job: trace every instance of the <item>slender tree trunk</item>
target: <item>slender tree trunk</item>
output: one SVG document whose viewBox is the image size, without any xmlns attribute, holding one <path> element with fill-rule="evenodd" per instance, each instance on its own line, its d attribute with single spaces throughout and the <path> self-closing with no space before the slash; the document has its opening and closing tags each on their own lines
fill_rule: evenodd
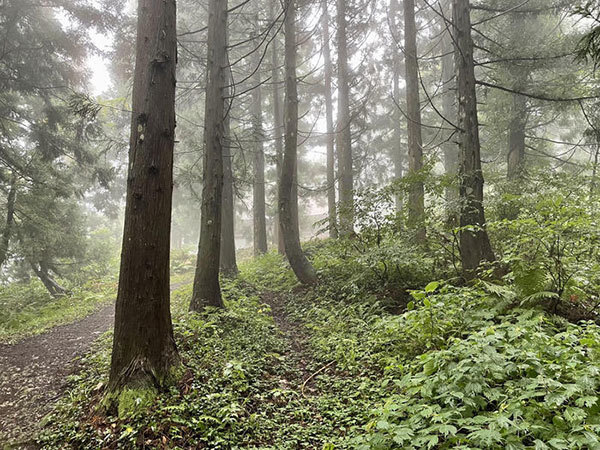
<svg viewBox="0 0 600 450">
<path fill-rule="evenodd" d="M 399 49 L 401 40 L 398 32 L 400 28 L 398 16 L 399 12 L 399 5 L 397 0 L 390 0 L 390 20 L 392 37 L 393 73 L 393 97 L 394 101 L 393 126 L 393 142 L 394 142 L 392 159 L 394 166 L 394 178 L 397 182 L 404 177 L 405 149 L 402 143 L 402 138 L 403 134 L 402 127 L 402 116 L 400 108 L 395 103 L 400 102 L 403 95 L 400 80 L 404 71 L 403 62 Z M 395 194 L 395 204 L 396 212 L 399 213 L 403 210 L 403 196 L 401 192 Z"/>
<path fill-rule="evenodd" d="M 180 363 L 173 335 L 170 308 L 170 237 L 173 173 L 173 153 L 175 134 L 175 97 L 177 48 L 176 39 L 176 0 L 139 0 L 135 74 L 134 78 L 131 133 L 125 219 L 119 286 L 116 304 L 115 323 L 109 390 L 115 392 L 129 386 L 161 386 L 170 381 L 172 367 Z"/>
<path fill-rule="evenodd" d="M 0 268 L 3 267 L 8 257 L 8 252 L 14 224 L 14 218 L 17 188 L 17 177 L 14 171 L 11 176 L 10 186 L 7 201 L 6 210 L 7 208 L 5 227 L 2 233 L 0 244 Z"/>
<path fill-rule="evenodd" d="M 232 169 L 233 157 L 231 149 L 230 128 L 230 117 L 228 114 L 224 120 L 223 170 L 222 217 L 221 228 L 220 267 L 223 275 L 230 277 L 235 277 L 238 273 L 238 269 L 236 260 L 234 202 L 233 176 Z"/>
<path fill-rule="evenodd" d="M 598 167 L 600 154 L 600 143 L 598 143 L 598 137 L 597 142 L 594 146 L 594 160 L 592 168 L 592 175 L 590 185 L 590 197 L 594 196 L 596 190 L 597 178 Z"/>
<path fill-rule="evenodd" d="M 525 153 L 527 117 L 527 97 L 516 93 L 510 93 L 512 102 L 510 110 L 511 118 L 508 131 L 507 168 L 507 180 L 517 180 L 521 179 L 524 173 L 525 165 Z M 513 90 L 519 92 L 523 92 L 527 90 L 527 83 L 529 76 L 529 70 L 526 63 L 518 62 L 510 62 L 506 68 L 509 74 Z M 522 33 L 526 19 L 519 14 L 511 14 L 509 20 L 509 24 L 507 32 L 511 38 L 512 43 L 518 48 L 523 38 Z M 538 15 L 534 13 L 534 18 Z"/>
<path fill-rule="evenodd" d="M 224 140 L 225 98 L 227 55 L 227 0 L 210 0 L 209 6 L 207 74 L 205 108 L 203 179 L 203 187 L 201 217 L 201 228 L 197 263 L 190 311 L 202 311 L 206 306 L 223 307 L 219 279 L 220 257 L 221 213 L 223 182 L 223 150 Z"/>
<path fill-rule="evenodd" d="M 332 72 L 333 72 L 331 60 L 329 23 L 328 2 L 325 0 L 322 3 L 322 34 L 323 42 L 325 94 L 327 137 L 327 163 L 326 167 L 327 175 L 328 224 L 329 228 L 329 236 L 334 239 L 338 237 L 335 184 L 335 135 L 333 117 L 332 82 Z"/>
<path fill-rule="evenodd" d="M 404 50 L 405 56 L 406 84 L 407 116 L 408 148 L 409 162 L 409 174 L 412 178 L 410 183 L 409 200 L 408 204 L 409 222 L 417 231 L 417 239 L 422 242 L 425 238 L 424 214 L 424 189 L 423 182 L 418 179 L 423 166 L 423 160 L 419 87 L 418 61 L 416 39 L 416 29 L 414 5 L 414 0 L 404 0 L 405 42 Z"/>
<path fill-rule="evenodd" d="M 282 112 L 280 94 L 280 67 L 278 39 L 276 38 L 271 42 L 272 51 L 271 55 L 272 71 L 272 83 L 273 89 L 272 93 L 273 101 L 273 128 L 276 156 L 276 168 L 278 184 L 279 191 L 279 181 L 281 178 L 281 166 L 283 155 L 283 139 L 284 127 L 282 123 Z M 285 245 L 281 228 L 279 213 L 277 209 L 275 220 L 275 226 L 277 247 L 280 254 L 285 254 Z M 270 5 L 270 16 L 272 21 L 276 21 L 275 9 L 275 5 L 280 3 L 275 0 L 271 0 Z"/>
<path fill-rule="evenodd" d="M 338 74 L 338 108 L 337 135 L 336 139 L 338 162 L 339 190 L 340 209 L 339 214 L 339 225 L 341 234 L 347 236 L 353 234 L 354 214 L 353 183 L 353 163 L 351 143 L 351 124 L 349 100 L 349 78 L 347 40 L 346 31 L 346 0 L 337 0 L 337 16 Z"/>
<path fill-rule="evenodd" d="M 525 150 L 525 135 L 527 120 L 527 101 L 524 96 L 517 94 L 511 94 L 512 98 L 511 116 L 512 116 L 509 127 L 508 146 L 507 169 L 507 178 L 510 180 L 516 180 L 521 178 L 524 170 Z M 516 89 L 522 89 L 522 87 L 516 87 Z"/>
<path fill-rule="evenodd" d="M 237 266 L 235 238 L 235 218 L 234 195 L 233 162 L 232 143 L 230 131 L 230 115 L 227 111 L 231 108 L 231 104 L 224 105 L 225 110 L 224 127 L 224 138 L 222 151 L 223 155 L 223 181 L 222 204 L 221 236 L 220 259 L 220 268 L 223 275 L 229 277 L 236 277 L 239 271 Z M 227 85 L 231 84 L 230 70 L 224 70 L 224 84 Z M 231 88 L 226 88 L 227 95 L 230 96 L 231 92 Z M 226 34 L 226 44 L 228 44 L 228 34 Z M 228 101 L 233 102 L 233 98 Z"/>
<path fill-rule="evenodd" d="M 282 231 L 284 239 L 286 255 L 294 272 L 301 283 L 306 284 L 315 284 L 317 280 L 316 272 L 304 254 L 301 247 L 297 224 L 293 224 L 297 217 L 293 214 L 294 192 L 294 172 L 296 168 L 297 149 L 298 113 L 298 103 L 296 69 L 296 32 L 295 28 L 296 14 L 294 0 L 288 0 L 284 26 L 285 36 L 285 142 L 281 174 L 279 185 L 279 200 L 278 205 Z"/>
<path fill-rule="evenodd" d="M 481 166 L 480 151 L 479 130 L 473 56 L 473 42 L 471 36 L 471 28 L 469 0 L 453 0 L 453 19 L 455 50 L 455 59 L 458 73 L 457 80 L 458 94 L 460 138 L 460 159 L 459 174 L 461 182 L 459 192 L 461 201 L 460 222 L 461 231 L 460 236 L 460 247 L 462 263 L 465 278 L 470 279 L 476 275 L 476 270 L 483 261 L 494 261 L 494 256 L 486 229 L 486 225 L 483 202 L 483 191 L 484 181 Z"/>
<path fill-rule="evenodd" d="M 66 289 L 56 282 L 52 276 L 50 275 L 48 265 L 42 261 L 38 264 L 32 263 L 30 264 L 33 270 L 36 275 L 44 285 L 52 297 L 57 298 L 66 295 L 67 292 Z"/>
<path fill-rule="evenodd" d="M 255 88 L 252 93 L 252 120 L 254 147 L 254 152 L 253 167 L 254 171 L 253 194 L 253 227 L 254 255 L 260 255 L 264 254 L 268 251 L 267 244 L 266 219 L 265 186 L 265 160 L 263 143 L 264 137 L 262 121 L 262 101 L 261 74 L 260 66 L 262 55 L 260 51 L 254 51 L 254 63 L 257 67 L 254 79 Z M 256 18 L 256 26 L 258 29 L 258 15 Z"/>
<path fill-rule="evenodd" d="M 291 208 L 292 220 L 293 225 L 295 228 L 295 234 L 301 236 L 300 232 L 299 213 L 299 203 L 298 180 L 298 158 L 296 153 L 296 155 L 293 173 L 292 196 Z M 285 245 L 285 239 L 284 242 Z"/>
<path fill-rule="evenodd" d="M 456 72 L 453 51 L 453 46 L 451 30 L 451 25 L 441 18 L 440 22 L 442 30 L 442 79 L 443 83 L 442 94 L 442 113 L 445 119 L 455 125 L 457 121 L 456 100 Z M 454 134 L 454 130 L 449 130 L 444 137 L 445 141 L 442 146 L 444 155 L 444 168 L 446 176 L 451 180 L 456 179 L 458 168 L 458 158 L 459 150 L 455 142 Z M 445 194 L 447 207 L 447 215 L 449 223 L 454 224 L 458 223 L 456 207 L 458 200 L 458 189 L 453 184 L 446 188 Z M 451 18 L 451 0 L 447 0 L 444 5 L 444 16 L 449 19 Z M 444 122 L 443 126 L 450 127 L 450 124 Z"/>
</svg>

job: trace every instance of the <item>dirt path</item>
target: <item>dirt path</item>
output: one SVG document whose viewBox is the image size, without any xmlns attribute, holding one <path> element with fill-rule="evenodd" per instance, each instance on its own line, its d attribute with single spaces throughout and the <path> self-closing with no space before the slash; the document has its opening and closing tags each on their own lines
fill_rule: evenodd
<svg viewBox="0 0 600 450">
<path fill-rule="evenodd" d="M 316 363 L 308 348 L 308 336 L 303 326 L 290 319 L 285 309 L 285 297 L 271 292 L 263 292 L 261 295 L 262 300 L 270 306 L 272 315 L 277 326 L 283 332 L 285 339 L 290 347 L 287 355 L 296 371 L 291 377 L 297 385 L 298 389 L 302 395 L 310 395 L 314 393 L 314 389 L 313 385 Z"/>
<path fill-rule="evenodd" d="M 12 345 L 0 344 L 0 445 L 11 441 L 23 443 L 27 438 L 33 435 L 41 419 L 50 412 L 54 404 L 63 394 L 67 387 L 67 377 L 78 370 L 77 358 L 85 354 L 95 340 L 102 334 L 110 329 L 114 320 L 114 305 L 110 305 L 77 322 L 56 327 L 43 334 L 29 338 Z M 187 283 L 178 283 L 171 286 L 173 290 Z"/>
</svg>

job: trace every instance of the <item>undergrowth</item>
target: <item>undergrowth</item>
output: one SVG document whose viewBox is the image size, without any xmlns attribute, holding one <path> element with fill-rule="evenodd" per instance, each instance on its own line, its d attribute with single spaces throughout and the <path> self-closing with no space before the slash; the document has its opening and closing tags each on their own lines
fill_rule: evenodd
<svg viewBox="0 0 600 450">
<path fill-rule="evenodd" d="M 299 392 L 303 381 L 302 373 L 290 355 L 290 344 L 276 328 L 269 308 L 245 281 L 224 281 L 223 289 L 227 304 L 227 310 L 209 310 L 205 313 L 188 315 L 187 308 L 192 286 L 182 287 L 173 294 L 175 333 L 187 372 L 180 384 L 163 393 L 149 410 L 123 421 L 116 417 L 107 417 L 97 408 L 105 387 L 109 361 L 109 338 L 105 338 L 84 362 L 86 370 L 74 378 L 72 394 L 59 405 L 55 413 L 47 418 L 48 425 L 38 439 L 43 448 L 62 448 L 66 443 L 76 448 L 129 448 L 134 445 L 156 448 L 252 448 L 293 449 L 301 445 L 307 448 L 317 448 L 324 437 L 331 436 L 334 441 L 341 432 L 338 420 L 323 420 L 332 400 L 327 396 L 306 398 Z M 352 418 L 351 423 L 358 426 L 358 421 Z M 340 384 L 336 378 L 331 384 Z"/>
<path fill-rule="evenodd" d="M 307 249 L 323 282 L 311 290 L 299 288 L 284 259 L 274 253 L 242 264 L 238 280 L 222 280 L 227 309 L 191 315 L 187 312 L 191 286 L 182 287 L 174 295 L 173 308 L 177 343 L 188 371 L 179 385 L 160 395 L 150 409 L 126 421 L 103 415 L 97 407 L 105 386 L 109 360 L 109 339 L 105 339 L 86 361 L 86 370 L 73 380 L 73 390 L 47 422 L 39 442 L 46 448 L 128 448 L 136 445 L 153 448 L 358 449 L 444 448 L 541 449 L 599 448 L 600 330 L 593 322 L 570 323 L 527 301 L 521 306 L 521 291 L 507 279 L 503 285 L 480 281 L 467 287 L 430 279 L 443 278 L 433 264 L 407 278 L 402 268 L 412 258 L 410 249 L 391 254 L 398 267 L 393 271 L 370 270 L 359 248 L 351 250 L 339 243 L 314 243 Z M 268 301 L 281 302 L 293 329 L 281 331 L 275 323 Z"/>
<path fill-rule="evenodd" d="M 14 284 L 0 287 L 0 342 L 14 342 L 25 337 L 42 333 L 55 326 L 72 322 L 80 318 L 86 317 L 103 306 L 113 301 L 116 290 L 116 279 L 108 277 L 101 280 L 91 280 L 79 286 L 70 287 L 68 295 L 57 298 L 51 296 L 39 280 L 35 279 L 26 284 Z"/>
</svg>

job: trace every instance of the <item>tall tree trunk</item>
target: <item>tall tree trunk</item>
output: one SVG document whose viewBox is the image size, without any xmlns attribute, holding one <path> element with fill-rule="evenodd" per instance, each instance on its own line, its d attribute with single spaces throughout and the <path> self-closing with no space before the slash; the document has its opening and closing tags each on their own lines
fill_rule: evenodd
<svg viewBox="0 0 600 450">
<path fill-rule="evenodd" d="M 457 119 L 456 102 L 456 72 L 454 60 L 451 26 L 442 17 L 440 24 L 442 31 L 442 80 L 443 84 L 442 91 L 442 113 L 445 119 L 452 124 L 456 124 Z M 458 170 L 458 156 L 459 150 L 455 142 L 454 135 L 454 130 L 449 130 L 444 137 L 445 141 L 442 146 L 444 157 L 444 170 L 447 177 L 452 181 L 456 178 Z M 458 190 L 453 184 L 446 188 L 445 194 L 447 207 L 447 217 L 450 224 L 458 223 L 456 207 L 458 200 Z M 451 0 L 447 0 L 444 4 L 444 17 L 449 19 L 451 16 Z M 444 123 L 444 127 L 449 127 L 449 123 Z"/>
<path fill-rule="evenodd" d="M 170 238 L 173 172 L 173 154 L 175 134 L 175 97 L 177 48 L 176 39 L 176 0 L 139 0 L 136 54 L 133 94 L 133 104 L 125 217 L 119 286 L 116 304 L 115 325 L 109 388 L 113 393 L 129 386 L 160 386 L 169 381 L 172 367 L 180 363 L 173 335 L 170 308 Z"/>
<path fill-rule="evenodd" d="M 486 225 L 483 202 L 483 191 L 484 181 L 481 166 L 476 94 L 469 0 L 453 0 L 453 19 L 455 50 L 455 60 L 457 68 L 458 108 L 460 135 L 460 157 L 459 176 L 461 181 L 459 192 L 461 202 L 460 221 L 460 247 L 462 264 L 465 278 L 470 279 L 476 275 L 476 270 L 483 261 L 494 261 L 494 256 L 486 229 Z"/>
<path fill-rule="evenodd" d="M 254 255 L 261 255 L 267 252 L 266 212 L 265 193 L 265 160 L 263 143 L 264 137 L 262 119 L 262 101 L 261 74 L 260 66 L 262 57 L 261 51 L 254 51 L 254 64 L 257 66 L 254 81 L 255 87 L 252 93 L 252 119 L 254 150 L 253 167 L 254 171 L 253 194 L 253 229 Z M 258 15 L 255 19 L 257 29 L 258 27 Z M 253 40 L 258 44 L 258 39 Z M 258 35 L 256 32 L 254 38 Z"/>
<path fill-rule="evenodd" d="M 527 117 L 527 99 L 525 96 L 515 93 L 510 94 L 512 102 L 510 109 L 510 114 L 511 118 L 508 131 L 507 168 L 507 180 L 520 180 L 524 174 Z M 527 90 L 527 84 L 529 76 L 529 69 L 527 63 L 523 62 L 510 62 L 506 68 L 510 77 L 511 87 L 515 92 L 523 92 Z M 511 38 L 512 44 L 518 48 L 523 38 L 522 33 L 526 21 L 531 18 L 535 19 L 538 13 L 534 13 L 532 17 L 525 18 L 518 14 L 511 14 L 509 18 L 509 23 L 507 32 Z"/>
<path fill-rule="evenodd" d="M 392 159 L 394 166 L 394 179 L 397 181 L 401 180 L 404 175 L 405 153 L 405 149 L 402 143 L 402 138 L 403 134 L 402 127 L 402 116 L 400 108 L 395 103 L 401 101 L 402 91 L 400 80 L 404 71 L 403 62 L 399 49 L 401 40 L 398 31 L 400 28 L 398 15 L 399 13 L 399 5 L 397 0 L 390 0 L 390 29 L 392 34 L 393 76 L 393 98 L 394 102 L 393 125 L 393 142 L 394 142 Z M 403 210 L 403 196 L 401 192 L 395 194 L 395 204 L 396 212 L 399 213 Z"/>
<path fill-rule="evenodd" d="M 223 307 L 219 279 L 220 255 L 221 211 L 223 183 L 223 150 L 224 140 L 225 98 L 227 55 L 227 0 L 210 0 L 209 7 L 206 97 L 205 102 L 203 182 L 201 217 L 201 228 L 197 263 L 190 311 L 202 311 L 206 306 Z"/>
<path fill-rule="evenodd" d="M 339 190 L 340 209 L 339 214 L 339 225 L 341 234 L 347 236 L 353 233 L 354 215 L 353 182 L 353 168 L 351 126 L 349 99 L 349 86 L 348 57 L 346 27 L 346 0 L 337 0 L 337 16 L 338 74 L 338 107 L 337 134 L 336 138 L 338 162 Z"/>
<path fill-rule="evenodd" d="M 15 205 L 16 201 L 17 187 L 17 176 L 14 171 L 11 176 L 9 192 L 7 198 L 5 227 L 2 233 L 0 244 L 0 268 L 3 267 L 8 257 L 8 253 L 14 222 Z"/>
<path fill-rule="evenodd" d="M 326 114 L 327 150 L 327 161 L 326 165 L 327 179 L 328 220 L 329 232 L 329 236 L 334 239 L 338 237 L 335 184 L 335 140 L 333 116 L 332 83 L 332 72 L 333 72 L 331 60 L 329 23 L 328 2 L 325 0 L 322 3 L 322 37 L 323 41 L 325 96 Z"/>
<path fill-rule="evenodd" d="M 414 0 L 404 0 L 405 42 L 404 50 L 405 56 L 406 84 L 407 118 L 409 168 L 408 173 L 411 178 L 408 204 L 409 224 L 417 231 L 417 239 L 421 241 L 425 239 L 424 212 L 424 187 L 423 182 L 419 180 L 420 172 L 423 167 L 423 159 L 419 86 L 418 61 L 416 39 L 416 29 L 414 5 Z"/>
<path fill-rule="evenodd" d="M 511 121 L 509 125 L 508 147 L 507 166 L 507 178 L 510 180 L 516 180 L 522 177 L 524 168 L 525 152 L 525 136 L 527 120 L 527 98 L 519 94 L 511 94 L 512 98 L 511 115 Z M 520 86 L 514 89 L 521 89 L 524 87 Z"/>
<path fill-rule="evenodd" d="M 296 14 L 295 0 L 287 0 L 284 26 L 285 36 L 285 142 L 281 174 L 279 185 L 279 199 L 278 206 L 286 253 L 292 269 L 301 283 L 306 284 L 315 284 L 317 280 L 316 272 L 302 251 L 297 223 L 293 222 L 298 220 L 293 211 L 294 195 L 294 171 L 296 170 L 298 118 L 298 103 L 296 69 L 296 32 L 295 28 Z"/>
<path fill-rule="evenodd" d="M 234 200 L 233 177 L 232 169 L 233 159 L 230 135 L 230 117 L 228 114 L 224 120 L 224 132 L 223 159 L 223 181 L 222 204 L 221 236 L 220 259 L 220 265 L 221 271 L 225 276 L 232 277 L 236 276 L 238 272 L 236 257 L 235 234 L 235 219 Z"/>
<path fill-rule="evenodd" d="M 276 168 L 278 188 L 279 191 L 279 181 L 281 178 L 281 166 L 283 155 L 283 139 L 284 127 L 282 123 L 282 112 L 280 94 L 280 65 L 278 43 L 278 39 L 274 38 L 271 45 L 272 49 L 271 57 L 272 69 L 272 83 L 273 89 L 272 93 L 273 101 L 273 128 L 276 156 Z M 275 220 L 275 233 L 278 251 L 281 255 L 285 254 L 285 245 L 281 228 L 279 213 L 277 208 Z M 275 5 L 280 3 L 276 0 L 271 0 L 270 5 L 270 17 L 272 22 L 276 20 L 275 9 Z"/>
<path fill-rule="evenodd" d="M 234 195 L 233 162 L 232 144 L 230 128 L 230 115 L 227 111 L 231 108 L 231 104 L 225 104 L 224 136 L 222 152 L 223 156 L 223 180 L 221 230 L 220 265 L 221 272 L 224 276 L 231 277 L 235 277 L 239 272 L 237 267 L 235 237 L 235 218 Z M 223 74 L 226 86 L 231 84 L 231 80 L 230 71 L 227 69 Z M 231 88 L 226 88 L 227 96 L 231 96 Z M 228 44 L 228 32 L 226 35 L 226 44 Z M 228 101 L 233 102 L 233 98 Z"/>
</svg>

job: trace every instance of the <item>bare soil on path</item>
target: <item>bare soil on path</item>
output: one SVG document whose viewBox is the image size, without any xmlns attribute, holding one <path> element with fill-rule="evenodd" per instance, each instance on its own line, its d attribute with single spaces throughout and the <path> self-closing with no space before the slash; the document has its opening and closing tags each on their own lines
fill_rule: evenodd
<svg viewBox="0 0 600 450">
<path fill-rule="evenodd" d="M 77 372 L 79 368 L 78 359 L 89 350 L 94 341 L 113 326 L 115 305 L 111 304 L 85 318 L 70 324 L 58 326 L 43 334 L 28 338 L 15 344 L 0 344 L 0 448 L 26 448 L 30 446 L 29 440 L 34 436 L 42 418 L 52 410 L 53 406 L 65 392 L 68 386 L 67 377 Z M 178 283 L 171 286 L 171 291 L 177 288 L 187 283 Z"/>
</svg>

